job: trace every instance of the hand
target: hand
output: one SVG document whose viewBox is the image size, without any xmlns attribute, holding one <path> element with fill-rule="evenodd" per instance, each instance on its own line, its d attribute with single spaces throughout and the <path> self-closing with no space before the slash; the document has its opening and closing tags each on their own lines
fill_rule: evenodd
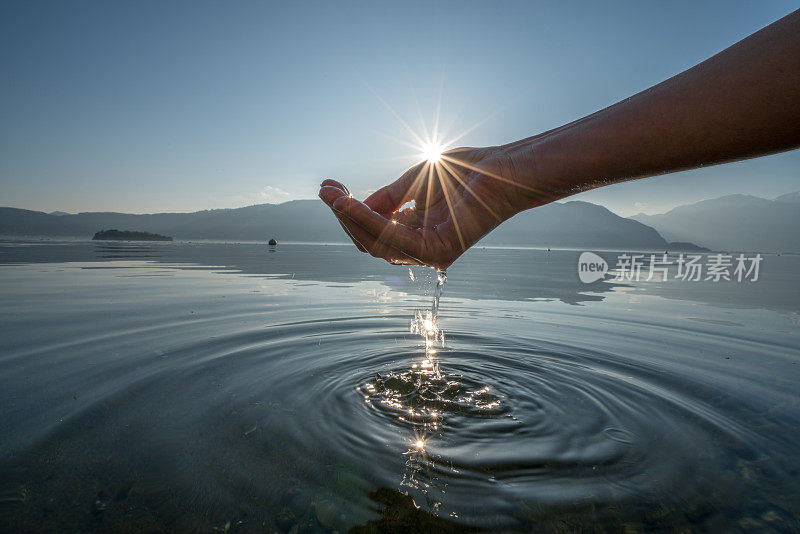
<svg viewBox="0 0 800 534">
<path fill-rule="evenodd" d="M 520 212 L 579 192 L 614 183 L 800 148 L 800 52 L 800 9 L 694 67 L 613 106 L 544 133 L 505 146 L 478 149 L 464 148 L 446 152 L 438 163 L 424 162 L 412 168 L 394 183 L 377 191 L 362 203 L 352 198 L 344 185 L 332 180 L 323 181 L 319 195 L 331 208 L 359 249 L 394 263 L 427 265 L 444 269 L 501 222 Z M 415 206 L 403 208 L 412 199 Z"/>
<path fill-rule="evenodd" d="M 505 150 L 499 147 L 484 148 L 460 148 L 443 153 L 439 162 L 423 162 L 406 171 L 398 180 L 374 193 L 362 203 L 353 198 L 345 186 L 334 180 L 324 180 L 318 195 L 333 211 L 345 230 L 360 250 L 395 264 L 427 265 L 437 268 L 446 268 L 470 247 L 502 222 L 524 209 L 531 207 L 530 188 L 518 183 L 513 162 Z M 400 209 L 413 200 L 413 206 Z"/>
</svg>

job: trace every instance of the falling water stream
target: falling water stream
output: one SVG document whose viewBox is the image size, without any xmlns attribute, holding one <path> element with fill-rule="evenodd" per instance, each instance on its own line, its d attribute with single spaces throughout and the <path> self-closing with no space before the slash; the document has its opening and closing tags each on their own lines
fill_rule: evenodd
<svg viewBox="0 0 800 534">
<path fill-rule="evenodd" d="M 358 387 L 366 403 L 395 419 L 397 423 L 409 428 L 406 468 L 400 486 L 418 492 L 432 509 L 439 510 L 442 504 L 434 493 L 445 494 L 447 484 L 440 482 L 437 470 L 443 459 L 431 451 L 431 446 L 445 432 L 451 416 L 488 416 L 504 414 L 501 397 L 492 393 L 488 385 L 442 367 L 438 357 L 439 350 L 445 347 L 445 334 L 439 323 L 439 310 L 441 298 L 447 279 L 446 271 L 437 269 L 432 302 L 430 308 L 416 309 L 410 323 L 410 332 L 424 339 L 420 357 L 412 357 L 412 361 L 404 363 L 404 368 L 383 374 L 377 373 L 373 379 Z M 450 512 L 450 517 L 458 517 L 457 512 Z M 409 270 L 409 277 L 414 281 L 413 271 Z"/>
</svg>

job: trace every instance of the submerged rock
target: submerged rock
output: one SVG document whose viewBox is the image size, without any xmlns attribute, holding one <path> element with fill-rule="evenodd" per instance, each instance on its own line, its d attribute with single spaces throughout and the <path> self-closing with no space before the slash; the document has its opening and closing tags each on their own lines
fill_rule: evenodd
<svg viewBox="0 0 800 534">
<path fill-rule="evenodd" d="M 370 494 L 370 499 L 382 506 L 381 515 L 378 519 L 369 521 L 365 524 L 352 527 L 349 533 L 356 534 L 370 534 L 378 532 L 388 533 L 423 532 L 434 532 L 443 534 L 452 533 L 475 532 L 477 529 L 439 517 L 418 507 L 412 497 L 393 489 L 382 487 Z"/>
<path fill-rule="evenodd" d="M 316 502 L 313 505 L 317 521 L 324 527 L 328 529 L 333 529 L 336 525 L 339 516 L 338 507 L 329 500 L 323 499 Z"/>
</svg>

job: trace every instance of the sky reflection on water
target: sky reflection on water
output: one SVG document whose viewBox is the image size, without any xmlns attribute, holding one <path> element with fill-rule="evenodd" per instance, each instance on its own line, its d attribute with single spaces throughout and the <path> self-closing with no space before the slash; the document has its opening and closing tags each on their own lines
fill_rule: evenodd
<svg viewBox="0 0 800 534">
<path fill-rule="evenodd" d="M 214 528 L 322 531 L 395 527 L 537 529 L 609 527 L 791 530 L 798 526 L 798 372 L 797 256 L 767 257 L 753 298 L 740 306 L 753 289 L 737 284 L 579 284 L 574 264 L 580 251 L 474 250 L 450 269 L 438 322 L 448 335 L 435 354 L 441 384 L 412 364 L 429 360 L 424 340 L 408 329 L 415 310 L 431 309 L 434 272 L 389 266 L 341 246 L 281 246 L 271 254 L 261 245 L 76 243 L 0 247 L 2 342 L 0 382 L 4 406 L 0 439 L 0 518 L 14 528 L 194 531 Z M 400 421 L 398 407 L 364 400 L 367 383 L 375 388 L 369 395 L 397 398 L 425 417 Z"/>
</svg>

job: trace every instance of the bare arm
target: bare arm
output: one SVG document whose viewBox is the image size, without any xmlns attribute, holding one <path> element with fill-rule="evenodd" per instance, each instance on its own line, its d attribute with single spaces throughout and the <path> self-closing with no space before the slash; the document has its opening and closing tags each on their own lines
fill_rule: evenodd
<svg viewBox="0 0 800 534">
<path fill-rule="evenodd" d="M 588 189 L 623 181 L 790 150 L 800 146 L 800 9 L 683 73 L 601 111 L 574 122 L 530 138 L 503 146 L 449 151 L 439 163 L 421 163 L 362 202 L 353 199 L 341 183 L 327 179 L 322 185 L 319 196 L 329 205 L 359 249 L 392 262 L 447 267 L 468 248 L 502 222 L 517 213 Z M 417 206 L 398 212 L 398 208 L 411 199 Z"/>
<path fill-rule="evenodd" d="M 796 148 L 800 145 L 800 10 L 787 16 L 690 69 L 638 94 L 590 116 L 539 136 L 511 144 L 506 147 L 519 172 L 519 180 L 550 190 L 555 198 L 610 183 L 764 155 Z M 538 205 L 540 199 L 534 199 L 530 207 Z"/>
</svg>

